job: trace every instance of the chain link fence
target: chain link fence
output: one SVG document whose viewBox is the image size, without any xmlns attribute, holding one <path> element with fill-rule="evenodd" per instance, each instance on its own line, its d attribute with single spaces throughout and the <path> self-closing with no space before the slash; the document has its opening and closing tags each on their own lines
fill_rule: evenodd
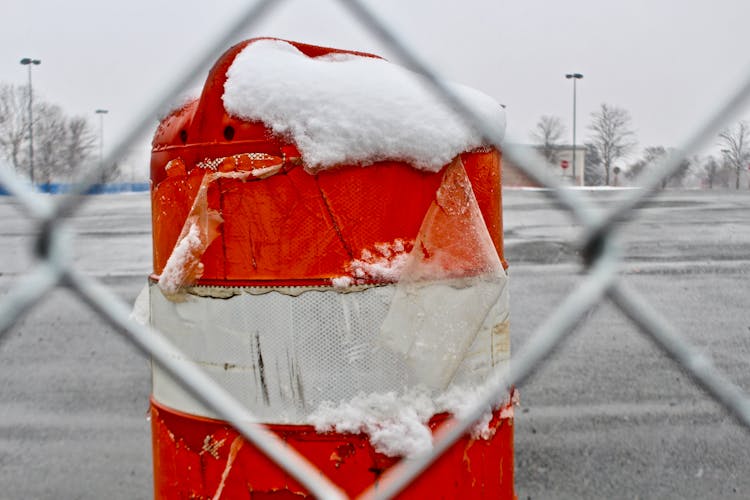
<svg viewBox="0 0 750 500">
<path fill-rule="evenodd" d="M 340 0 L 353 17 L 397 55 L 397 62 L 419 73 L 470 127 L 474 127 L 538 184 L 549 189 L 544 192 L 571 214 L 584 231 L 576 243 L 582 257 L 580 282 L 513 357 L 509 370 L 495 374 L 495 381 L 474 410 L 461 419 L 454 419 L 438 431 L 433 451 L 397 465 L 384 474 L 378 488 L 363 492 L 361 498 L 391 498 L 423 472 L 480 417 L 485 406 L 495 400 L 495 395 L 527 380 L 577 327 L 591 310 L 607 299 L 623 312 L 654 344 L 683 368 L 697 384 L 726 409 L 745 429 L 750 429 L 750 397 L 723 374 L 636 290 L 621 279 L 620 270 L 624 255 L 618 239 L 623 224 L 637 218 L 636 209 L 649 202 L 663 181 L 679 169 L 682 157 L 674 156 L 648 170 L 641 189 L 628 192 L 627 196 L 614 206 L 599 207 L 572 190 L 564 189 L 544 164 L 524 150 L 501 145 L 496 131 L 467 109 L 426 61 L 419 58 L 391 27 L 384 23 L 360 0 Z M 65 287 L 171 375 L 204 404 L 221 416 L 319 498 L 344 498 L 337 486 L 322 478 L 308 462 L 283 445 L 275 435 L 254 422 L 252 415 L 199 369 L 181 360 L 183 356 L 158 332 L 129 320 L 130 307 L 104 285 L 76 269 L 72 259 L 74 237 L 64 221 L 80 210 L 87 200 L 83 194 L 102 177 L 95 167 L 82 177 L 70 194 L 53 198 L 36 193 L 4 165 L 0 170 L 0 184 L 12 195 L 28 220 L 36 227 L 35 266 L 0 299 L 0 342 L 19 319 L 55 288 Z M 242 12 L 217 41 L 205 50 L 151 109 L 166 109 L 176 95 L 180 94 L 242 33 L 268 13 L 280 0 L 259 0 Z M 690 155 L 714 136 L 733 111 L 745 103 L 750 93 L 749 74 L 737 92 L 696 128 L 680 148 L 684 156 Z M 111 165 L 154 127 L 151 115 L 144 116 L 99 165 Z"/>
</svg>

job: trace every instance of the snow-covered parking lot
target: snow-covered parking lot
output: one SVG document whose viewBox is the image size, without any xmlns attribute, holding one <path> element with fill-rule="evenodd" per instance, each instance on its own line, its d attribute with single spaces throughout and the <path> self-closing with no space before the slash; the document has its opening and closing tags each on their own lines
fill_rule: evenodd
<svg viewBox="0 0 750 500">
<path fill-rule="evenodd" d="M 521 405 L 516 414 L 516 483 L 518 498 L 746 498 L 750 493 L 750 437 L 609 304 L 603 303 L 572 337 L 521 390 Z M 150 425 L 146 418 L 150 385 L 149 362 L 67 291 L 57 289 L 9 331 L 0 348 L 0 498 L 90 498 L 127 499 L 151 497 Z M 623 276 L 695 344 L 703 348 L 729 377 L 744 389 L 750 391 L 750 195 L 745 191 L 666 191 L 640 210 L 622 239 L 626 249 Z M 506 251 L 510 265 L 513 350 L 517 350 L 581 277 L 573 240 L 580 231 L 538 191 L 504 191 Z M 150 209 L 148 194 L 96 195 L 70 223 L 76 231 L 75 266 L 95 276 L 131 304 L 151 269 Z M 0 293 L 5 294 L 32 267 L 33 225 L 25 220 L 11 197 L 0 197 Z M 621 195 L 615 190 L 587 194 L 606 204 Z"/>
</svg>

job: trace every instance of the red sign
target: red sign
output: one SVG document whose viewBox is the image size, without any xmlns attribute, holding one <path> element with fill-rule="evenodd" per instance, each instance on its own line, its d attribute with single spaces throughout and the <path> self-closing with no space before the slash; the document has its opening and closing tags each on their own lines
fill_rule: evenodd
<svg viewBox="0 0 750 500">
<path fill-rule="evenodd" d="M 566 160 L 561 160 L 560 165 L 562 169 L 567 169 L 569 166 L 569 162 Z"/>
</svg>

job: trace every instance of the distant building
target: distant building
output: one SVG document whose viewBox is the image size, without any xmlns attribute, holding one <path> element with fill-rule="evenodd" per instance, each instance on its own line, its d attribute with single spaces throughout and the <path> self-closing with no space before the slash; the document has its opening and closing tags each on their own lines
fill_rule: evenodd
<svg viewBox="0 0 750 500">
<path fill-rule="evenodd" d="M 573 166 L 573 145 L 558 145 L 554 147 L 556 163 L 548 165 L 553 174 L 559 176 L 565 185 L 572 185 L 581 186 L 585 185 L 585 166 L 586 146 L 577 144 L 575 151 L 576 155 L 575 162 L 575 170 Z M 538 185 L 524 174 L 518 166 L 505 155 L 503 155 L 503 187 L 537 187 Z M 544 162 L 542 146 L 535 145 L 513 144 L 512 147 L 521 151 L 525 151 L 536 154 Z"/>
</svg>

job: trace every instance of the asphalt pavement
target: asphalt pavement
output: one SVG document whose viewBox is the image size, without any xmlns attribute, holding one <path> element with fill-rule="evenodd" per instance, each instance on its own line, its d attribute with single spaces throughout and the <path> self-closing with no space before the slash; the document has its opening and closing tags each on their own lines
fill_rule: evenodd
<svg viewBox="0 0 750 500">
<path fill-rule="evenodd" d="M 518 498 L 750 498 L 750 434 L 699 388 L 613 305 L 604 302 L 587 316 L 573 336 L 520 388 L 521 402 L 515 417 L 516 483 Z M 150 424 L 147 420 L 150 373 L 149 361 L 68 290 L 62 288 L 54 291 L 22 317 L 0 341 L 0 499 L 36 498 L 151 499 Z M 746 191 L 666 191 L 635 212 L 635 219 L 622 227 L 623 278 L 695 345 L 703 349 L 732 382 L 750 392 L 750 193 Z M 582 230 L 566 213 L 556 208 L 543 191 L 504 191 L 506 252 L 510 265 L 513 350 L 517 352 L 532 338 L 535 330 L 584 277 L 576 241 Z M 77 233 L 73 265 L 102 282 L 127 303 L 132 303 L 151 269 L 150 212 L 148 194 L 91 196 L 83 210 L 66 222 Z M 34 227 L 10 197 L 0 197 L 0 294 L 5 295 L 34 267 Z M 597 205 L 610 206 L 627 193 L 620 191 L 583 192 Z"/>
<path fill-rule="evenodd" d="M 605 302 L 590 313 L 570 339 L 521 387 L 521 407 L 516 419 L 516 483 L 518 498 L 750 498 L 750 434 L 702 391 L 611 303 Z M 633 213 L 634 219 L 620 228 L 623 255 L 622 278 L 694 345 L 702 349 L 734 384 L 750 391 L 750 192 L 666 191 Z M 532 336 L 535 329 L 584 278 L 577 242 L 583 232 L 566 213 L 553 208 L 544 192 L 505 192 L 506 249 L 510 263 L 513 348 L 517 353 Z M 621 191 L 599 191 L 585 193 L 597 207 L 608 208 L 628 193 Z"/>
</svg>

